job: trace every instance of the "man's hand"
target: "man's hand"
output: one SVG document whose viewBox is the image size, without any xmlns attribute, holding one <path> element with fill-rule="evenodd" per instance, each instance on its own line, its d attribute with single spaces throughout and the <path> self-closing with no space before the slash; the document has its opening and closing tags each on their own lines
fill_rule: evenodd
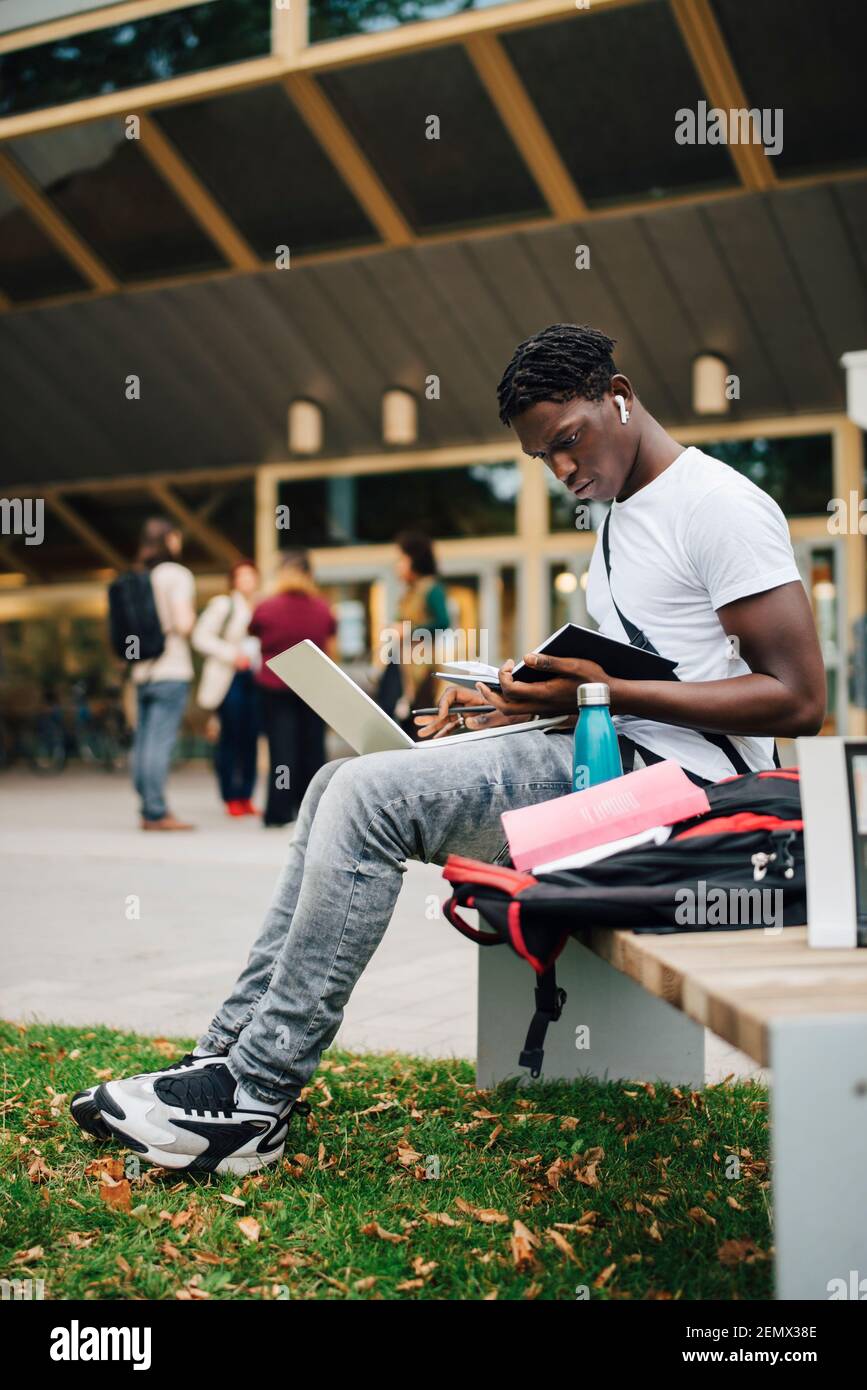
<svg viewBox="0 0 867 1390">
<path fill-rule="evenodd" d="M 483 696 L 478 689 L 467 689 L 451 686 L 445 690 L 439 702 L 437 716 L 417 716 L 415 722 L 419 729 L 419 739 L 439 738 L 464 730 L 471 731 L 521 721 L 524 716 L 504 713 L 485 713 L 473 716 L 470 711 L 472 706 L 485 705 L 493 702 Z"/>
<path fill-rule="evenodd" d="M 573 714 L 577 713 L 577 686 L 587 682 L 604 682 L 611 690 L 611 705 L 614 710 L 616 683 L 597 663 L 572 659 L 558 658 L 539 653 L 530 653 L 524 657 L 525 664 L 546 673 L 550 678 L 539 682 L 521 682 L 513 679 L 511 672 L 515 664 L 512 660 L 507 661 L 499 672 L 501 694 L 480 683 L 478 687 L 486 701 L 505 713 L 520 713 L 523 718 L 537 714 L 549 716 L 565 713 Z"/>
</svg>

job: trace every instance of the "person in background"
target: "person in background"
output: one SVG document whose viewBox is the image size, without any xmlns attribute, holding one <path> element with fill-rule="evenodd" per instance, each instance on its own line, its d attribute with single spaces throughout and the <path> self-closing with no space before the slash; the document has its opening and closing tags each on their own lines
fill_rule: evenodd
<svg viewBox="0 0 867 1390">
<path fill-rule="evenodd" d="M 320 718 L 265 665 L 269 659 L 306 638 L 313 641 L 332 658 L 336 658 L 336 619 L 330 607 L 317 592 L 307 552 L 293 549 L 282 554 L 274 595 L 260 602 L 254 610 L 249 630 L 260 641 L 262 661 L 256 677 L 261 692 L 263 719 L 269 750 L 269 777 L 264 826 L 283 826 L 294 820 L 312 778 L 325 761 L 324 726 Z"/>
<path fill-rule="evenodd" d="M 212 598 L 196 623 L 192 636 L 192 646 L 206 657 L 196 698 L 200 708 L 219 713 L 219 732 L 215 749 L 215 766 L 221 795 L 228 815 L 239 816 L 257 814 L 251 800 L 256 777 L 256 757 L 259 726 L 259 701 L 254 672 L 259 663 L 258 641 L 248 633 L 252 613 L 251 602 L 259 587 L 259 572 L 252 560 L 244 559 L 233 565 L 228 576 L 229 592 Z"/>
<path fill-rule="evenodd" d="M 395 538 L 398 551 L 395 567 L 396 574 L 405 587 L 399 605 L 397 626 L 391 630 L 401 642 L 400 649 L 403 655 L 404 623 L 409 623 L 412 637 L 428 632 L 436 642 L 436 634 L 450 628 L 451 624 L 444 588 L 440 582 L 432 542 L 421 532 L 404 531 Z M 382 674 L 375 697 L 381 707 L 412 734 L 417 732 L 411 718 L 411 708 L 435 703 L 434 665 L 405 660 L 399 663 L 388 661 Z"/>
<path fill-rule="evenodd" d="M 157 611 L 165 638 L 164 651 L 157 657 L 134 664 L 132 678 L 136 693 L 136 722 L 132 760 L 133 781 L 141 802 L 141 829 L 151 831 L 191 830 L 193 826 L 174 817 L 166 807 L 165 786 L 171 758 L 194 673 L 188 638 L 195 624 L 195 583 L 191 571 L 179 562 L 184 540 L 175 523 L 164 517 L 152 517 L 143 524 L 137 563 L 149 571 Z"/>
</svg>

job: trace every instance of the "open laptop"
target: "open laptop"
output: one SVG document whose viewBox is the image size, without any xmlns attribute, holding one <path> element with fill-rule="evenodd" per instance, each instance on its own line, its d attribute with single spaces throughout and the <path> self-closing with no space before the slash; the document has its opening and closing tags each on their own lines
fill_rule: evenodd
<svg viewBox="0 0 867 1390">
<path fill-rule="evenodd" d="M 269 660 L 267 666 L 359 754 L 407 749 L 453 747 L 457 743 L 532 729 L 537 730 L 562 723 L 565 716 L 518 723 L 450 736 L 446 738 L 416 742 L 393 720 L 335 663 L 310 640 L 304 640 Z"/>
</svg>

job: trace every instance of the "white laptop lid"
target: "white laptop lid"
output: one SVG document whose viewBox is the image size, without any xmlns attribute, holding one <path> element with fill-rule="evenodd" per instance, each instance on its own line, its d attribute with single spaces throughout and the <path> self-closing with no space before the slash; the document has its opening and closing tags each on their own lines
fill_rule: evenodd
<svg viewBox="0 0 867 1390">
<path fill-rule="evenodd" d="M 270 659 L 266 664 L 358 753 L 398 750 L 415 746 L 413 740 L 335 663 L 308 638 Z"/>
</svg>

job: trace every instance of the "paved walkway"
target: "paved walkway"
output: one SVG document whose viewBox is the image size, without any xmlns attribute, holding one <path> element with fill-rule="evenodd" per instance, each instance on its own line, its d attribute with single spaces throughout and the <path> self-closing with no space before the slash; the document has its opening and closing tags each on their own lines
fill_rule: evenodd
<svg viewBox="0 0 867 1390">
<path fill-rule="evenodd" d="M 267 906 L 290 832 L 263 829 L 258 821 L 226 819 L 206 768 L 192 768 L 173 776 L 171 803 L 176 813 L 197 822 L 192 834 L 146 835 L 138 831 L 132 793 L 123 775 L 74 770 L 46 780 L 17 770 L 0 775 L 0 881 L 2 885 L 2 966 L 0 970 L 0 1017 L 86 1025 L 99 1023 L 156 1035 L 198 1033 L 234 980 Z M 438 869 L 412 863 L 391 926 L 349 1004 L 338 1041 L 352 1049 L 399 1050 L 434 1056 L 473 1056 L 475 1048 L 476 948 L 431 914 L 447 894 Z M 753 1061 L 708 1033 L 708 1080 L 734 1074 L 757 1074 Z M 129 912 L 133 894 L 141 904 L 138 921 Z"/>
</svg>

